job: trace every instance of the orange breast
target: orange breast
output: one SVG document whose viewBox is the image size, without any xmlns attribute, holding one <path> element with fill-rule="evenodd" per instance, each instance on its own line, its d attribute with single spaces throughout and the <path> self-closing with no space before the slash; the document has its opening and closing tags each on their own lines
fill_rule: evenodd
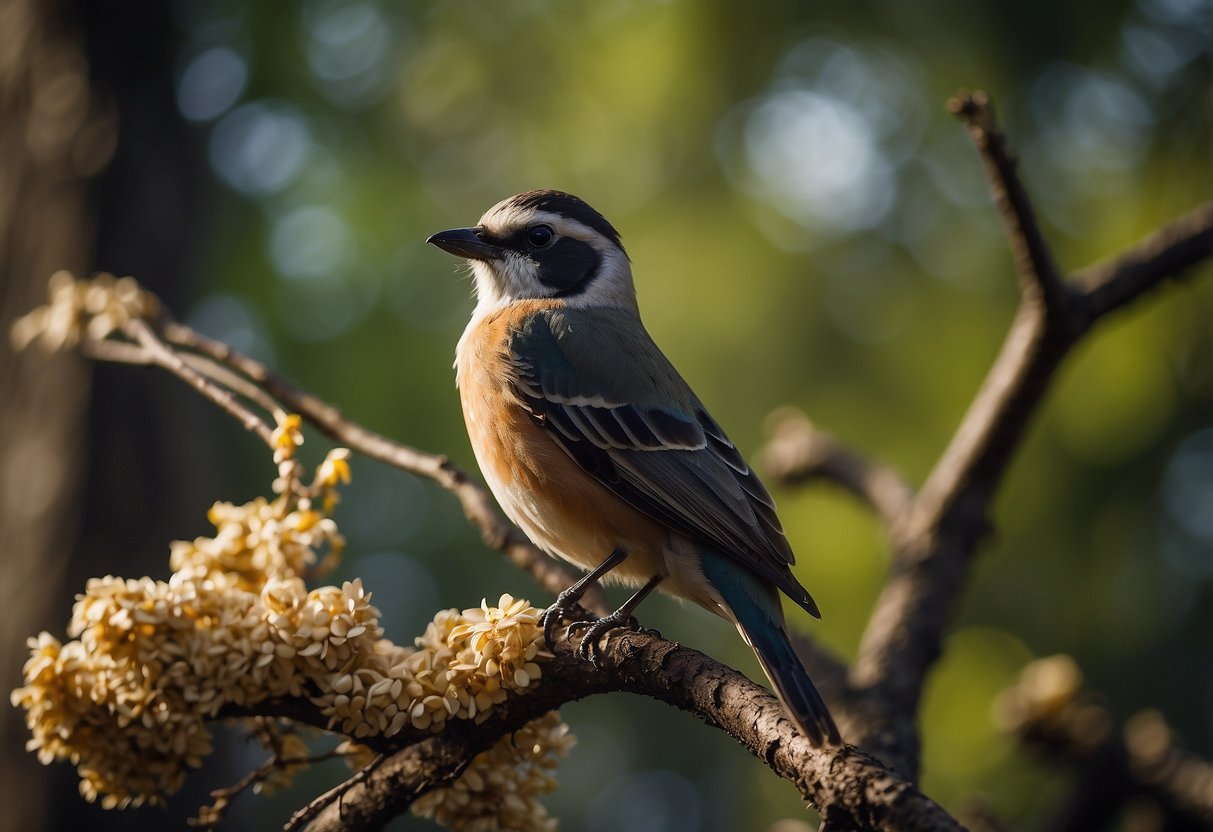
<svg viewBox="0 0 1213 832">
<path fill-rule="evenodd" d="M 578 467 L 542 427 L 534 422 L 511 386 L 515 376 L 507 355 L 511 325 L 552 302 L 536 301 L 513 304 L 473 322 L 461 340 L 457 357 L 458 380 L 466 425 L 481 471 L 505 513 L 543 550 L 591 569 L 621 545 L 630 555 L 611 575 L 638 583 L 667 571 L 663 551 L 669 535 L 657 522 L 628 505 Z"/>
</svg>

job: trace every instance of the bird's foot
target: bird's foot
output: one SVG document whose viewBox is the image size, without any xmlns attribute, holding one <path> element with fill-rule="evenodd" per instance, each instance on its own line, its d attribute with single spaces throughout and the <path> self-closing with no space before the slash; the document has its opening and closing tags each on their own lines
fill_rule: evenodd
<svg viewBox="0 0 1213 832">
<path fill-rule="evenodd" d="M 569 637 L 581 630 L 586 630 L 576 652 L 581 659 L 589 661 L 597 667 L 601 655 L 600 638 L 612 629 L 625 629 L 638 631 L 642 629 L 635 617 L 625 610 L 621 609 L 601 618 L 590 621 L 575 621 L 569 625 Z"/>
<path fill-rule="evenodd" d="M 550 649 L 554 648 L 556 630 L 562 620 L 573 615 L 577 611 L 581 609 L 576 597 L 566 597 L 567 591 L 561 593 L 557 598 L 554 603 L 540 614 L 538 623 L 541 625 L 546 646 Z"/>
<path fill-rule="evenodd" d="M 546 646 L 550 649 L 554 648 L 556 628 L 562 619 L 568 617 L 576 610 L 584 611 L 578 603 L 586 591 L 597 583 L 601 578 L 626 559 L 628 553 L 622 548 L 616 548 L 599 564 L 570 587 L 559 593 L 554 603 L 540 615 L 539 622 L 542 626 Z"/>
</svg>

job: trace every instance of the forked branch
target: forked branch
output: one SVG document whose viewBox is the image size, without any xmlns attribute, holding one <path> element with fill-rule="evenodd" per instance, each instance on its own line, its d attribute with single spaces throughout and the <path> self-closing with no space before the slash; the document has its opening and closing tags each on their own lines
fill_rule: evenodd
<svg viewBox="0 0 1213 832">
<path fill-rule="evenodd" d="M 1204 204 L 1106 264 L 1087 269 L 1064 283 L 1057 280 L 1055 267 L 986 96 L 961 94 L 949 107 L 965 122 L 983 160 L 1015 257 L 1021 292 L 1020 306 L 1001 350 L 952 439 L 909 507 L 906 521 L 893 537 L 893 565 L 864 634 L 851 680 L 856 689 L 886 705 L 859 738 L 908 777 L 916 774 L 919 740 L 914 721 L 927 672 L 941 652 L 943 639 L 973 556 L 988 527 L 991 502 L 1053 376 L 1072 346 L 1104 315 L 1141 296 L 1213 255 L 1213 204 Z"/>
</svg>

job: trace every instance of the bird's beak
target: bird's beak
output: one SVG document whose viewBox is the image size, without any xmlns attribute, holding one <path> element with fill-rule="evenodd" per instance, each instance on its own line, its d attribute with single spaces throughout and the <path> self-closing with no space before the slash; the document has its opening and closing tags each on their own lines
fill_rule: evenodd
<svg viewBox="0 0 1213 832">
<path fill-rule="evenodd" d="M 430 236 L 426 242 L 454 255 L 475 260 L 489 261 L 499 259 L 502 255 L 502 249 L 482 239 L 477 234 L 476 229 L 470 228 L 458 228 L 439 232 Z"/>
</svg>

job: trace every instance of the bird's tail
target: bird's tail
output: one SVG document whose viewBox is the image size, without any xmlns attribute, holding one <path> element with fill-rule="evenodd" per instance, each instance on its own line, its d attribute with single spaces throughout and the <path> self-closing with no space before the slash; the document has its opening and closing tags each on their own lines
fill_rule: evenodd
<svg viewBox="0 0 1213 832">
<path fill-rule="evenodd" d="M 788 637 L 777 590 L 730 558 L 714 552 L 703 552 L 701 558 L 705 576 L 721 595 L 741 635 L 752 648 L 786 711 L 813 746 L 841 743 L 839 733 L 825 703 L 806 672 Z"/>
</svg>

